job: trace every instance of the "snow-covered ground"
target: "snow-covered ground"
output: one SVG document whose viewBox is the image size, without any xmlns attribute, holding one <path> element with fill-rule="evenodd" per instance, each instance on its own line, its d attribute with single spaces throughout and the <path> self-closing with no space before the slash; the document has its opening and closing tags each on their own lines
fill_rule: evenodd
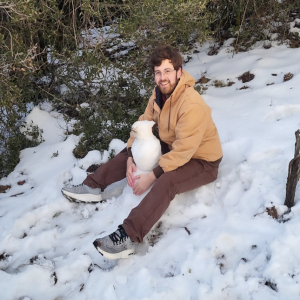
<svg viewBox="0 0 300 300">
<path fill-rule="evenodd" d="M 217 180 L 209 185 L 177 196 L 159 222 L 137 248 L 137 253 L 128 259 L 116 261 L 106 261 L 94 248 L 92 243 L 96 237 L 112 233 L 141 199 L 132 195 L 129 187 L 125 188 L 122 195 L 99 204 L 89 205 L 70 203 L 61 194 L 60 189 L 67 183 L 78 184 L 86 177 L 86 168 L 91 164 L 108 160 L 108 153 L 91 152 L 85 159 L 78 160 L 73 157 L 72 151 L 80 137 L 72 135 L 65 138 L 66 125 L 59 114 L 46 107 L 34 108 L 28 119 L 44 130 L 43 136 L 45 141 L 37 147 L 23 150 L 20 163 L 10 175 L 0 181 L 0 185 L 11 185 L 11 189 L 0 195 L 0 300 L 22 299 L 31 300 L 77 299 L 88 300 L 98 299 L 121 300 L 161 299 L 249 300 L 274 299 L 291 300 L 300 298 L 300 193 L 298 188 L 296 195 L 296 204 L 285 218 L 287 222 L 279 222 L 267 214 L 266 208 L 275 206 L 279 214 L 283 214 L 288 164 L 294 155 L 295 131 L 300 128 L 300 50 L 275 45 L 266 51 L 259 43 L 251 51 L 233 55 L 229 40 L 216 56 L 207 56 L 208 44 L 199 47 L 185 67 L 197 80 L 204 75 L 211 79 L 203 96 L 213 111 L 213 118 L 219 130 L 224 153 Z M 255 75 L 252 81 L 243 84 L 237 77 L 248 71 Z M 120 152 L 125 143 L 114 139 L 110 147 Z M 213 87 L 213 81 L 234 82 L 231 86 Z M 284 82 L 283 77 L 289 72 L 294 75 L 291 80 Z"/>
</svg>

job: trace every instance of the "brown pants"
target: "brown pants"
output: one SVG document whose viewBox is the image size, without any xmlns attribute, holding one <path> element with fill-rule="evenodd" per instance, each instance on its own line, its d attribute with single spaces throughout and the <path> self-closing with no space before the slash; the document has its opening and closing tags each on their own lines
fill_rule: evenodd
<svg viewBox="0 0 300 300">
<path fill-rule="evenodd" d="M 155 181 L 153 186 L 149 193 L 145 196 L 138 206 L 133 209 L 123 223 L 123 226 L 129 237 L 136 242 L 142 242 L 144 237 L 161 217 L 168 207 L 170 203 L 176 195 L 199 187 L 212 182 L 217 178 L 218 169 L 221 159 L 214 162 L 209 162 L 199 159 L 191 159 L 189 162 L 175 170 L 163 174 Z M 89 174 L 83 183 L 93 188 L 100 188 L 104 189 L 109 185 L 125 178 L 126 176 L 127 159 L 128 157 L 126 149 L 124 149 L 116 156 L 105 164 L 99 167 L 94 174 Z"/>
</svg>

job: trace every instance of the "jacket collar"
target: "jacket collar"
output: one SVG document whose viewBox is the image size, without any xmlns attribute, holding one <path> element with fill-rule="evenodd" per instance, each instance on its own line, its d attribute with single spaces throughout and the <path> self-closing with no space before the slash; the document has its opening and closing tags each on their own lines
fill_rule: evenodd
<svg viewBox="0 0 300 300">
<path fill-rule="evenodd" d="M 155 101 L 157 105 L 158 105 L 161 110 L 163 105 L 162 94 L 158 86 L 156 86 L 155 89 L 155 94 L 156 96 Z"/>
<path fill-rule="evenodd" d="M 169 98 L 170 100 L 169 112 L 168 121 L 168 133 L 170 129 L 171 108 L 172 104 L 172 100 L 174 101 L 173 102 L 177 100 L 184 91 L 185 89 L 189 87 L 194 86 L 195 82 L 195 79 L 187 72 L 183 70 L 182 75 L 175 88 Z M 156 96 L 155 101 L 160 109 L 162 109 L 163 105 L 162 94 L 157 85 L 155 88 L 155 94 Z"/>
</svg>

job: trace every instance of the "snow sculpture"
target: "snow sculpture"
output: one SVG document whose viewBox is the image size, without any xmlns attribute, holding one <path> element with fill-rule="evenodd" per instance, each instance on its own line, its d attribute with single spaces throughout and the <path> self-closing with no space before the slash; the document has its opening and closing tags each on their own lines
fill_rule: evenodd
<svg viewBox="0 0 300 300">
<path fill-rule="evenodd" d="M 142 171 L 141 173 L 145 172 L 149 172 L 153 170 L 158 164 L 158 160 L 161 155 L 161 147 L 160 142 L 153 134 L 152 129 L 155 123 L 154 121 L 136 121 L 132 126 L 132 131 L 135 138 L 134 142 L 133 142 L 131 151 L 138 171 Z"/>
</svg>

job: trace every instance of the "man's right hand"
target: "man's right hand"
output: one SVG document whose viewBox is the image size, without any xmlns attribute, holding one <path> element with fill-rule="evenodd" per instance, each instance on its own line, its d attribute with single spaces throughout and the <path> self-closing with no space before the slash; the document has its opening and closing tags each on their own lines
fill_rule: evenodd
<svg viewBox="0 0 300 300">
<path fill-rule="evenodd" d="M 133 172 L 136 172 L 137 169 L 132 157 L 128 157 L 127 162 L 127 169 L 126 174 L 127 182 L 130 187 L 133 187 L 135 182 L 135 178 L 134 177 Z"/>
</svg>

